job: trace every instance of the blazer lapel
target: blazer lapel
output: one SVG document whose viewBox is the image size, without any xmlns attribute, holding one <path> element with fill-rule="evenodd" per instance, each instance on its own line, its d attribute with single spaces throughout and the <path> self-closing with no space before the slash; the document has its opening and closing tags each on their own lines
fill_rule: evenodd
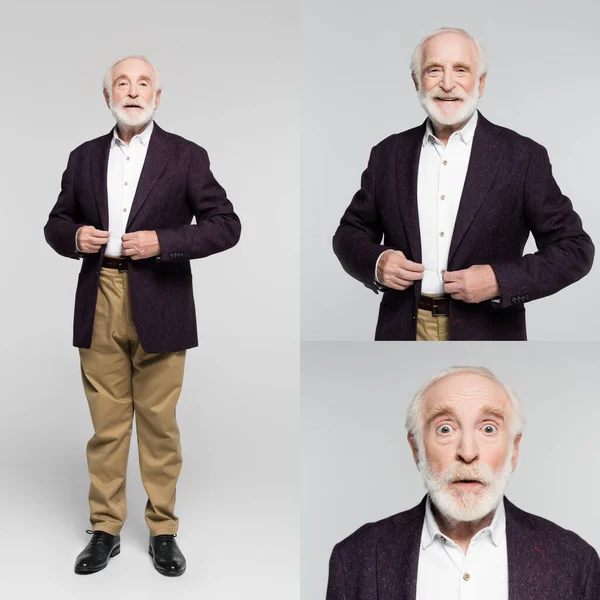
<svg viewBox="0 0 600 600">
<path fill-rule="evenodd" d="M 520 510 L 505 497 L 507 552 L 508 558 L 509 600 L 519 600 L 530 597 L 532 589 L 536 589 L 538 582 L 544 579 L 544 573 L 549 564 L 544 559 L 545 549 L 541 540 L 536 540 L 535 531 L 530 522 L 526 513 Z"/>
<path fill-rule="evenodd" d="M 161 129 L 155 122 L 153 131 L 151 135 L 147 152 L 132 205 L 126 228 L 126 232 L 130 230 L 131 225 L 165 168 L 172 152 L 173 148 L 173 144 L 168 133 Z"/>
<path fill-rule="evenodd" d="M 426 495 L 419 505 L 412 509 L 410 514 L 403 518 L 400 526 L 395 526 L 386 532 L 379 541 L 377 548 L 377 560 L 376 564 L 377 576 L 377 600 L 416 600 L 416 595 L 419 549 L 425 514 Z"/>
<path fill-rule="evenodd" d="M 91 183 L 94 197 L 99 216 L 101 227 L 104 231 L 108 230 L 108 209 L 107 186 L 107 181 L 108 161 L 110 149 L 110 145 L 113 134 L 111 129 L 110 133 L 97 139 L 94 146 L 91 150 L 90 164 L 91 174 Z"/>
<path fill-rule="evenodd" d="M 505 147 L 505 143 L 499 134 L 502 130 L 492 124 L 479 113 L 477 125 L 473 139 L 470 159 L 449 251 L 448 264 L 472 222 L 484 199 L 496 175 Z"/>
<path fill-rule="evenodd" d="M 423 137 L 425 132 L 425 121 L 421 126 L 414 129 L 410 132 L 410 136 L 406 143 L 398 144 L 396 160 L 397 170 L 396 176 L 397 186 L 397 201 L 408 241 L 413 261 L 420 263 L 422 259 L 421 241 L 418 215 L 417 192 L 418 171 Z"/>
</svg>

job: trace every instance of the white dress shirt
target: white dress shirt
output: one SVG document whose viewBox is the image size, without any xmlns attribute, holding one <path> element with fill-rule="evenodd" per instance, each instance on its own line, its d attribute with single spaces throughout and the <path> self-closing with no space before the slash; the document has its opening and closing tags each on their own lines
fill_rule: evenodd
<svg viewBox="0 0 600 600">
<path fill-rule="evenodd" d="M 107 178 L 107 185 L 110 239 L 106 248 L 105 256 L 116 257 L 121 256 L 122 248 L 121 237 L 124 235 L 131 207 L 145 159 L 149 142 L 153 129 L 153 120 L 140 134 L 134 136 L 128 145 L 119 138 L 116 125 L 113 131 L 109 154 Z"/>
<path fill-rule="evenodd" d="M 420 545 L 417 581 L 417 600 L 508 600 L 508 565 L 506 535 L 506 518 L 503 500 L 499 505 L 489 526 L 479 531 L 471 540 L 466 555 L 456 543 L 442 534 L 433 515 L 428 497 Z"/>
<path fill-rule="evenodd" d="M 430 120 L 427 121 L 420 154 L 417 188 L 418 215 L 424 271 L 421 293 L 428 295 L 445 294 L 442 274 L 447 268 L 450 244 L 470 158 L 472 143 L 478 117 L 476 111 L 462 129 L 451 134 L 446 146 L 434 135 Z M 380 283 L 376 275 L 375 280 Z"/>
</svg>

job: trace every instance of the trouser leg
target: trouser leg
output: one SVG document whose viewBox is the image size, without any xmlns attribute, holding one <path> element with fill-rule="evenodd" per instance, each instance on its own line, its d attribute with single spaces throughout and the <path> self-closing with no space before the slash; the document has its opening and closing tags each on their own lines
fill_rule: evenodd
<svg viewBox="0 0 600 600">
<path fill-rule="evenodd" d="M 177 533 L 179 521 L 175 513 L 176 487 L 182 464 L 182 458 L 179 431 L 176 419 L 176 408 L 182 385 L 186 352 L 154 353 L 146 353 L 137 339 L 131 316 L 130 306 L 128 304 L 128 314 L 131 336 L 135 340 L 132 344 L 132 389 L 138 444 L 139 459 L 142 481 L 148 497 L 145 512 L 145 519 L 152 536 L 167 533 Z"/>
<path fill-rule="evenodd" d="M 119 533 L 127 515 L 125 491 L 127 464 L 131 436 L 133 413 L 132 386 L 132 372 L 127 322 L 125 318 L 125 290 L 123 274 L 111 269 L 101 269 L 92 343 L 89 349 L 80 348 L 80 356 L 82 379 L 95 433 L 87 444 L 86 453 L 91 484 L 89 490 L 90 518 L 92 529 L 102 530 L 115 535 Z"/>
</svg>

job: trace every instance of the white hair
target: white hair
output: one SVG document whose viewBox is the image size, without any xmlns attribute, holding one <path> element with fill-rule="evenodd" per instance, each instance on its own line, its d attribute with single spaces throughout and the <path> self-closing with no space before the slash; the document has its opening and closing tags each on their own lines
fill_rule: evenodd
<svg viewBox="0 0 600 600">
<path fill-rule="evenodd" d="M 155 91 L 158 91 L 162 89 L 160 74 L 158 70 L 145 56 L 139 55 L 128 55 L 116 61 L 112 65 L 106 72 L 103 81 L 103 88 L 108 94 L 110 99 L 112 100 L 112 85 L 113 81 L 112 76 L 112 69 L 119 63 L 128 59 L 137 59 L 143 61 L 152 67 L 155 73 Z"/>
<path fill-rule="evenodd" d="M 452 376 L 460 374 L 471 374 L 478 375 L 493 381 L 500 385 L 504 391 L 511 406 L 511 413 L 509 423 L 509 428 L 511 439 L 522 433 L 524 425 L 524 420 L 519 399 L 507 385 L 498 380 L 496 376 L 487 368 L 475 366 L 454 366 L 445 370 L 432 378 L 423 385 L 414 397 L 407 411 L 405 424 L 406 428 L 416 441 L 418 447 L 422 449 L 423 421 L 422 408 L 423 400 L 428 391 L 437 383 Z"/>
<path fill-rule="evenodd" d="M 463 35 L 474 42 L 476 48 L 478 53 L 479 61 L 477 78 L 488 72 L 488 66 L 487 55 L 482 45 L 466 31 L 458 28 L 442 27 L 430 33 L 418 44 L 413 53 L 410 64 L 411 72 L 417 79 L 420 83 L 422 59 L 422 53 L 423 47 L 427 41 L 440 34 L 447 33 L 455 33 Z"/>
</svg>

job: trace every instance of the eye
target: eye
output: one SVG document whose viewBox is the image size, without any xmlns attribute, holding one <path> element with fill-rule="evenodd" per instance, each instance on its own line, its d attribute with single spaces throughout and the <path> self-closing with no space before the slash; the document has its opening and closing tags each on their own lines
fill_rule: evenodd
<svg viewBox="0 0 600 600">
<path fill-rule="evenodd" d="M 483 426 L 483 429 L 484 433 L 491 434 L 495 433 L 499 430 L 498 429 L 495 425 L 489 424 L 487 424 Z"/>
<path fill-rule="evenodd" d="M 145 82 L 140 82 L 140 85 L 146 86 L 149 85 Z"/>
<path fill-rule="evenodd" d="M 452 426 L 448 424 L 444 424 L 440 426 L 439 426 L 436 431 L 442 435 L 446 435 L 450 434 L 453 430 Z"/>
</svg>

